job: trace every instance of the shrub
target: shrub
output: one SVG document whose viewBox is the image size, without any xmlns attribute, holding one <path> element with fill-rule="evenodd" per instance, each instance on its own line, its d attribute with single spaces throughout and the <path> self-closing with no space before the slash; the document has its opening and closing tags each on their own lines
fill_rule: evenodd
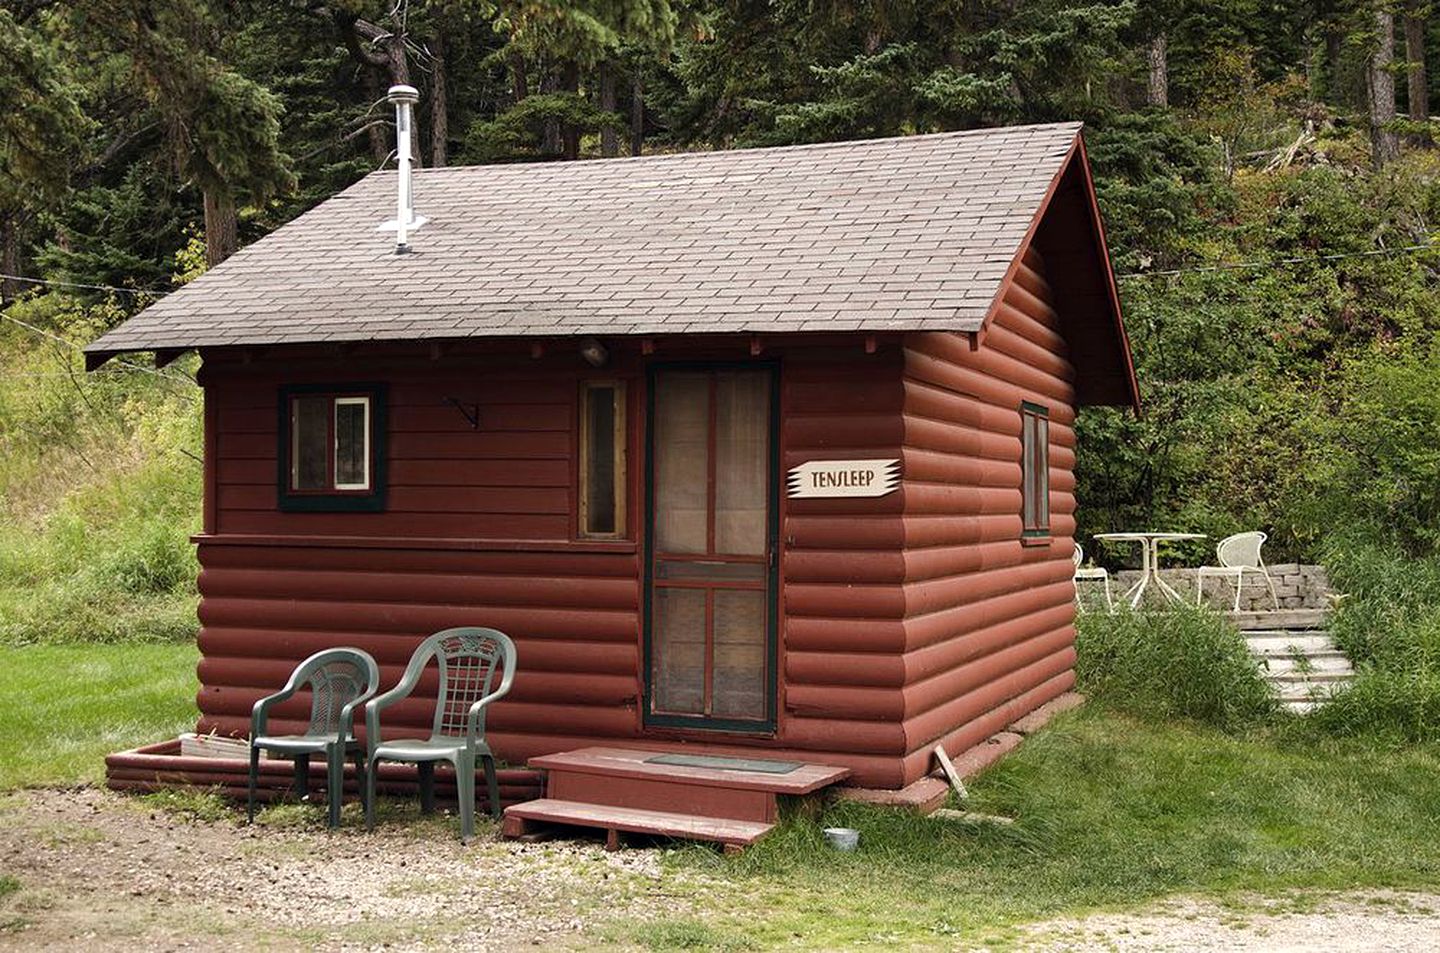
<svg viewBox="0 0 1440 953">
<path fill-rule="evenodd" d="M 1206 610 L 1178 606 L 1173 612 L 1092 614 L 1079 617 L 1077 641 L 1077 676 L 1080 690 L 1107 706 L 1143 718 L 1155 720 L 1183 718 L 1234 732 L 1269 720 L 1277 710 L 1276 701 L 1242 638 L 1221 616 Z"/>
<path fill-rule="evenodd" d="M 1309 728 L 1326 734 L 1367 738 L 1389 744 L 1440 740 L 1440 558 L 1409 558 L 1392 549 L 1347 539 L 1334 539 L 1328 549 L 1327 566 L 1333 583 L 1347 596 L 1331 616 L 1330 629 L 1336 642 L 1358 667 L 1355 680 L 1307 719 Z"/>
</svg>

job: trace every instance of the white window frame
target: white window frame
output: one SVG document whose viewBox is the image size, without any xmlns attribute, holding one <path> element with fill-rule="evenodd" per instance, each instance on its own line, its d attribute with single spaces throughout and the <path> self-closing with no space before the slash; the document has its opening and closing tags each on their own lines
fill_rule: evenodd
<svg viewBox="0 0 1440 953">
<path fill-rule="evenodd" d="M 331 451 L 331 471 L 334 476 L 333 491 L 368 491 L 371 487 L 371 398 L 367 396 L 349 396 L 347 397 L 333 397 L 332 402 L 331 430 L 333 445 Z M 363 444 L 362 463 L 363 481 L 354 483 L 340 483 L 338 479 L 339 467 L 339 428 L 338 421 L 339 409 L 342 405 L 363 407 L 363 425 L 361 429 Z"/>
</svg>

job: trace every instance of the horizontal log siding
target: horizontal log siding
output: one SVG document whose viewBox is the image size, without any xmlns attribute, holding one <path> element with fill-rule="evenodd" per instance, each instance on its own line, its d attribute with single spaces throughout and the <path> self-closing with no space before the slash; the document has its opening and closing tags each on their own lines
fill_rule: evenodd
<svg viewBox="0 0 1440 953">
<path fill-rule="evenodd" d="M 775 736 L 762 738 L 641 730 L 638 707 L 641 679 L 641 555 L 633 545 L 573 543 L 571 417 L 578 372 L 524 355 L 501 359 L 447 357 L 435 362 L 400 350 L 394 356 L 251 365 L 208 357 L 202 376 L 214 426 L 213 524 L 201 541 L 200 730 L 244 735 L 253 701 L 279 686 L 299 658 L 342 643 L 365 648 L 380 661 L 383 686 L 393 684 L 421 636 L 454 624 L 491 624 L 516 638 L 521 664 L 511 697 L 494 708 L 489 723 L 498 755 L 509 762 L 606 741 L 665 750 L 703 739 L 709 751 L 797 758 L 849 766 L 858 784 L 895 787 L 902 783 L 904 680 L 896 676 L 908 610 L 904 600 L 906 519 L 898 493 L 879 500 L 781 501 L 780 716 Z M 381 514 L 279 513 L 274 504 L 277 392 L 282 383 L 384 381 L 390 391 L 390 506 Z M 870 354 L 858 338 L 841 347 L 764 351 L 782 364 L 781 469 L 814 459 L 902 456 L 901 348 L 892 344 Z M 427 729 L 426 682 L 420 698 L 387 712 L 386 735 Z M 621 352 L 610 375 L 629 379 L 632 419 L 644 405 L 639 359 Z M 630 510 L 638 529 L 642 497 L 638 431 L 632 435 Z M 293 703 L 279 709 L 275 730 L 299 729 L 304 705 Z M 480 429 L 474 432 L 446 397 L 479 403 Z"/>
<path fill-rule="evenodd" d="M 1043 261 L 1033 249 L 1027 253 L 977 350 L 963 334 L 914 334 L 905 341 L 903 473 L 904 555 L 901 594 L 904 615 L 875 634 L 891 655 L 866 684 L 881 681 L 900 689 L 899 698 L 877 694 L 853 698 L 851 716 L 899 718 L 906 733 L 902 783 L 909 783 L 933 768 L 931 749 L 941 742 L 952 755 L 976 744 L 1073 685 L 1074 640 L 1071 571 L 1074 519 L 1075 371 L 1062 338 Z M 1022 542 L 1020 406 L 1023 399 L 1049 407 L 1051 537 Z"/>
<path fill-rule="evenodd" d="M 883 498 L 782 500 L 782 711 L 777 741 L 813 752 L 812 758 L 852 767 L 854 784 L 898 788 L 905 749 L 903 726 L 894 714 L 902 706 L 902 684 L 887 676 L 886 667 L 898 660 L 893 644 L 888 647 L 880 629 L 903 624 L 903 517 L 899 492 Z M 785 364 L 782 415 L 782 471 L 808 461 L 832 459 L 895 459 L 901 456 L 903 394 L 899 348 L 868 356 L 858 349 L 838 361 Z"/>
</svg>

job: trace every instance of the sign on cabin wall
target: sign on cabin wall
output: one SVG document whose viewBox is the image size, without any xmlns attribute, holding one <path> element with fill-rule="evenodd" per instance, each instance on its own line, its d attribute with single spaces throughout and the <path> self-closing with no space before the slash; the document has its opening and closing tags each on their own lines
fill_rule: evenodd
<svg viewBox="0 0 1440 953">
<path fill-rule="evenodd" d="M 788 497 L 795 498 L 881 497 L 895 490 L 899 483 L 900 463 L 899 459 L 868 459 L 864 460 L 832 460 L 807 462 L 790 469 L 788 476 Z"/>
</svg>

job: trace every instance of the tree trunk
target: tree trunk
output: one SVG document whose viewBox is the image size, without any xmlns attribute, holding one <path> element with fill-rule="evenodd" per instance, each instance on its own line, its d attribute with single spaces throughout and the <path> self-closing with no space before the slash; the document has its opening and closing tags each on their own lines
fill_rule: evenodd
<svg viewBox="0 0 1440 953">
<path fill-rule="evenodd" d="M 1428 78 L 1425 59 L 1425 10 L 1421 4 L 1412 2 L 1407 9 L 1403 18 L 1407 67 L 1407 104 L 1408 118 L 1415 123 L 1429 123 Z M 1427 128 L 1413 133 L 1413 139 L 1416 145 L 1430 145 L 1431 137 Z"/>
<path fill-rule="evenodd" d="M 1341 105 L 1350 99 L 1350 91 L 1347 91 L 1342 101 L 1341 78 L 1344 34 L 1337 25 L 1331 24 L 1325 28 L 1325 55 L 1326 89 L 1324 100 L 1333 105 Z"/>
<path fill-rule="evenodd" d="M 1391 70 L 1394 58 L 1394 18 L 1386 0 L 1376 0 L 1373 10 L 1375 37 L 1369 72 L 1369 100 L 1373 164 L 1378 170 L 1399 157 L 1398 137 L 1391 127 L 1396 116 L 1396 100 L 1394 76 Z"/>
<path fill-rule="evenodd" d="M 385 162 L 391 150 L 387 130 L 384 124 L 371 124 L 366 132 L 374 161 L 377 165 Z M 381 101 L 384 97 L 385 93 L 376 70 L 361 63 L 360 68 L 366 96 L 373 103 Z"/>
<path fill-rule="evenodd" d="M 509 57 L 509 62 L 512 79 L 513 105 L 521 102 L 529 95 L 526 65 L 523 56 L 515 52 Z"/>
<path fill-rule="evenodd" d="M 448 98 L 446 68 L 446 44 L 443 30 L 438 30 L 431 45 L 433 65 L 431 110 L 431 164 L 435 167 L 443 167 L 447 164 L 448 154 Z"/>
<path fill-rule="evenodd" d="M 19 274 L 19 229 L 17 221 L 18 216 L 12 212 L 7 212 L 0 216 L 0 274 L 11 276 Z M 0 305 L 8 304 L 16 299 L 23 289 L 20 281 L 7 277 L 0 280 Z"/>
<path fill-rule="evenodd" d="M 1168 107 L 1168 62 L 1167 58 L 1168 46 L 1167 36 L 1163 31 L 1152 37 L 1148 54 L 1149 70 L 1149 78 L 1147 104 L 1156 107 Z"/>
<path fill-rule="evenodd" d="M 559 121 L 555 119 L 546 119 L 543 124 L 540 149 L 542 155 L 549 158 L 555 158 L 561 156 L 563 149 L 563 140 Z M 540 91 L 542 95 L 558 91 L 559 85 L 558 79 L 554 72 L 547 70 L 542 77 L 540 84 Z"/>
<path fill-rule="evenodd" d="M 205 236 L 207 265 L 212 268 L 222 262 L 238 249 L 237 212 L 233 197 L 227 193 L 206 189 L 203 194 Z"/>
<path fill-rule="evenodd" d="M 633 80 L 630 137 L 630 152 L 632 156 L 638 156 L 642 153 L 644 138 L 644 89 L 642 73 L 639 64 L 635 69 Z"/>
<path fill-rule="evenodd" d="M 567 160 L 575 160 L 579 158 L 581 135 L 581 130 L 575 123 L 562 123 L 563 157 Z M 564 92 L 577 95 L 579 91 L 580 70 L 577 61 L 568 61 L 565 65 L 562 72 L 562 87 Z"/>
<path fill-rule="evenodd" d="M 606 60 L 599 65 L 599 84 L 600 108 L 606 115 L 607 119 L 612 118 L 616 110 L 617 100 L 614 67 Z M 605 157 L 614 157 L 619 155 L 618 135 L 614 125 L 608 121 L 601 127 L 600 134 L 601 155 Z"/>
</svg>

